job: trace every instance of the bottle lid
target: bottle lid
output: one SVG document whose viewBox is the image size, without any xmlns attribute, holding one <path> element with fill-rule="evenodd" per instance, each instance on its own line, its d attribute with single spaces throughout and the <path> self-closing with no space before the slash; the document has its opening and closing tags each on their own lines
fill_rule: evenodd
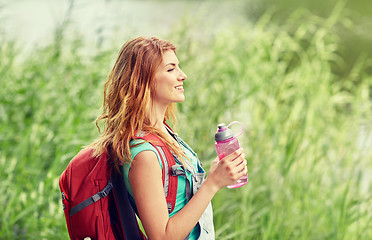
<svg viewBox="0 0 372 240">
<path fill-rule="evenodd" d="M 215 141 L 221 141 L 234 137 L 234 134 L 232 130 L 227 127 L 226 126 L 224 123 L 222 123 L 218 125 L 218 127 L 217 131 L 215 135 Z"/>
</svg>

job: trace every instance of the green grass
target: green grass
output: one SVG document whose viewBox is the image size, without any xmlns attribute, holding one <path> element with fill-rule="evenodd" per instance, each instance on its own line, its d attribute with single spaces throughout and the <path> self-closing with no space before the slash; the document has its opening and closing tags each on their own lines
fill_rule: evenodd
<svg viewBox="0 0 372 240">
<path fill-rule="evenodd" d="M 341 77 L 334 72 L 335 66 L 342 67 L 340 38 L 333 30 L 334 25 L 343 20 L 337 11 L 325 20 L 300 10 L 293 13 L 281 27 L 270 24 L 272 14 L 266 13 L 257 23 L 232 26 L 199 39 L 194 36 L 198 26 L 187 19 L 167 37 L 176 44 L 183 69 L 188 75 L 185 85 L 186 101 L 178 106 L 180 114 L 178 132 L 198 153 L 206 169 L 215 156 L 213 136 L 218 123 L 239 120 L 247 127 L 240 140 L 247 153 L 249 169 L 249 184 L 239 189 L 223 189 L 213 198 L 216 234 L 218 239 L 372 239 L 371 147 L 361 144 L 361 129 L 371 137 L 371 101 L 372 77 L 366 70 L 371 64 L 372 59 L 361 56 L 348 75 Z M 88 55 L 83 50 L 89 45 L 78 36 L 71 39 L 58 37 L 45 47 L 36 48 L 29 54 L 22 53 L 21 46 L 1 35 L 0 58 L 0 194 L 0 239 L 68 239 L 60 198 L 58 178 L 72 157 L 98 134 L 92 122 L 99 113 L 103 85 L 122 42 L 109 49 L 91 48 Z"/>
</svg>

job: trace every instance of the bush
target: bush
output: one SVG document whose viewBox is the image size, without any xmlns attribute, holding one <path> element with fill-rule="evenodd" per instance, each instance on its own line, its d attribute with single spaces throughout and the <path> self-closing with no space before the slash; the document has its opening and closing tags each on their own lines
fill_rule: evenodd
<svg viewBox="0 0 372 240">
<path fill-rule="evenodd" d="M 333 73 L 332 66 L 343 62 L 337 50 L 340 39 L 338 35 L 329 32 L 331 19 L 319 19 L 300 9 L 289 17 L 287 23 L 279 28 L 270 24 L 271 13 L 264 14 L 255 25 L 247 24 L 226 28 L 203 40 L 193 38 L 193 23 L 185 21 L 168 38 L 176 43 L 181 64 L 188 77 L 185 83 L 186 102 L 179 104 L 180 118 L 178 132 L 198 153 L 206 169 L 215 156 L 213 135 L 219 122 L 241 121 L 247 128 L 240 140 L 247 153 L 249 169 L 249 184 L 242 188 L 233 190 L 223 189 L 213 200 L 217 239 L 372 239 L 371 188 L 370 170 L 372 166 L 370 144 L 371 94 L 372 78 L 364 69 L 370 59 L 361 59 L 352 66 L 352 74 L 342 77 Z M 0 48 L 0 101 L 0 176 L 1 182 L 0 239 L 68 239 L 60 198 L 58 177 L 75 154 L 98 135 L 93 121 L 99 113 L 103 86 L 119 47 L 114 49 L 95 50 L 86 55 L 80 50 L 87 44 L 78 36 L 72 39 L 59 38 L 45 47 L 35 49 L 30 55 L 22 55 L 16 42 L 6 41 Z M 287 34 L 289 26 L 294 34 Z M 336 16 L 336 21 L 343 20 Z"/>
</svg>

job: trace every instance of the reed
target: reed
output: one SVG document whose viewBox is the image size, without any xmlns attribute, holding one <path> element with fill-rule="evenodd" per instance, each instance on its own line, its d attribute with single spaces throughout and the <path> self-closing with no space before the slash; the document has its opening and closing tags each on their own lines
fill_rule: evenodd
<svg viewBox="0 0 372 240">
<path fill-rule="evenodd" d="M 217 239 L 372 239 L 372 206 L 371 183 L 372 151 L 366 140 L 371 136 L 371 102 L 372 76 L 365 71 L 372 59 L 359 58 L 348 76 L 340 77 L 332 71 L 335 64 L 343 65 L 339 52 L 339 36 L 332 32 L 332 26 L 342 20 L 338 12 L 323 20 L 299 9 L 291 15 L 283 26 L 279 27 L 270 24 L 271 13 L 267 13 L 256 23 L 226 28 L 201 41 L 191 36 L 192 21 L 184 21 L 168 38 L 178 45 L 178 53 L 183 69 L 188 75 L 185 85 L 186 102 L 179 104 L 180 118 L 178 132 L 195 149 L 206 168 L 215 156 L 213 135 L 219 122 L 241 121 L 247 129 L 240 140 L 247 153 L 249 169 L 249 183 L 241 189 L 222 189 L 213 200 Z M 72 157 L 84 146 L 98 135 L 92 120 L 99 114 L 103 85 L 119 47 L 102 50 L 91 48 L 88 55 L 81 50 L 87 43 L 77 36 L 71 39 L 59 38 L 44 47 L 35 48 L 30 54 L 24 55 L 16 42 L 6 40 L 0 47 L 0 178 L 0 239 L 68 239 L 60 198 L 58 178 Z"/>
</svg>

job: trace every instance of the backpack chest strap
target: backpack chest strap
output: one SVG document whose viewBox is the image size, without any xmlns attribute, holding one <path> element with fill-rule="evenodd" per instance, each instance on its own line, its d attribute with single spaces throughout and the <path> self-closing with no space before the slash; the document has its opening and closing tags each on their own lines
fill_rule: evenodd
<svg viewBox="0 0 372 240">
<path fill-rule="evenodd" d="M 179 164 L 176 164 L 171 167 L 171 172 L 172 176 L 183 176 L 185 178 L 186 184 L 186 193 L 187 201 L 189 201 L 190 200 L 192 196 L 191 185 L 190 181 L 187 177 L 186 172 L 183 166 Z"/>
</svg>

